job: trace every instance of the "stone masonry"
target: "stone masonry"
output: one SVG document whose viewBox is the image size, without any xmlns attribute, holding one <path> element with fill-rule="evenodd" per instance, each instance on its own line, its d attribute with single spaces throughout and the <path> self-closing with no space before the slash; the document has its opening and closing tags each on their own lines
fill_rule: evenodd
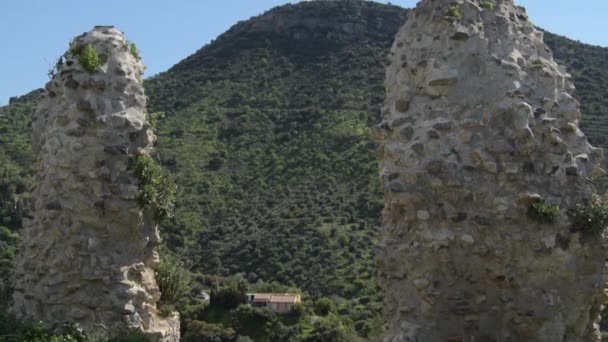
<svg viewBox="0 0 608 342">
<path fill-rule="evenodd" d="M 158 316 L 156 305 L 161 295 L 156 283 L 153 269 L 159 262 L 157 250 L 160 238 L 152 213 L 139 208 L 135 200 L 139 190 L 137 181 L 126 168 L 130 156 L 150 153 L 155 137 L 146 122 L 146 101 L 142 79 L 144 67 L 137 55 L 132 53 L 121 32 L 110 26 L 96 26 L 93 30 L 75 38 L 56 73 L 47 84 L 32 122 L 34 148 L 37 154 L 37 171 L 32 192 L 32 218 L 25 223 L 16 268 L 16 282 L 13 311 L 19 316 L 53 323 L 76 322 L 95 340 L 105 340 L 124 329 L 140 329 L 159 341 L 179 341 L 179 320 L 176 314 L 168 318 Z M 80 64 L 73 52 L 91 43 L 99 57 L 99 65 L 89 73 Z"/>
<path fill-rule="evenodd" d="M 381 176 L 385 197 L 381 235 L 377 256 L 380 283 L 385 293 L 386 342 L 408 341 L 427 342 L 538 341 L 554 342 L 599 341 L 598 321 L 601 308 L 605 301 L 607 239 L 605 231 L 591 236 L 573 228 L 566 212 L 594 196 L 593 180 L 605 173 L 600 166 L 604 151 L 590 145 L 578 126 L 581 116 L 572 77 L 553 60 L 551 52 L 543 42 L 543 34 L 531 23 L 522 7 L 515 6 L 512 0 L 422 0 L 417 6 L 395 39 L 385 84 L 387 95 L 382 122 L 379 126 Z M 559 217 L 552 223 L 538 222 L 529 215 L 533 202 L 560 206 Z"/>
</svg>

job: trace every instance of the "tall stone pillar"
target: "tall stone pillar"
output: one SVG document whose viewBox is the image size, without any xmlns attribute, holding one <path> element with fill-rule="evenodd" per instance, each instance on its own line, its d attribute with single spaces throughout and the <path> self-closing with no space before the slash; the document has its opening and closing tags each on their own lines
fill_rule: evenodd
<svg viewBox="0 0 608 342">
<path fill-rule="evenodd" d="M 101 340 L 127 329 L 140 329 L 159 341 L 179 341 L 179 320 L 177 316 L 163 318 L 159 316 L 156 305 L 161 295 L 155 280 L 154 268 L 158 263 L 157 247 L 160 241 L 157 226 L 149 209 L 142 210 L 136 202 L 138 182 L 128 169 L 129 158 L 140 154 L 149 155 L 155 137 L 146 122 L 146 100 L 142 79 L 144 67 L 134 47 L 126 41 L 121 32 L 110 26 L 97 26 L 91 31 L 75 38 L 58 66 L 57 72 L 47 84 L 32 122 L 34 147 L 37 154 L 37 171 L 32 192 L 33 217 L 25 222 L 16 267 L 16 282 L 13 310 L 21 317 L 59 324 L 65 322 L 79 323 L 90 336 Z"/>
<path fill-rule="evenodd" d="M 606 233 L 573 226 L 567 211 L 591 200 L 594 193 L 593 180 L 605 172 L 599 167 L 604 151 L 590 145 L 579 126 L 581 115 L 574 93 L 573 78 L 553 60 L 551 51 L 543 42 L 543 34 L 530 21 L 523 8 L 514 5 L 513 0 L 421 0 L 395 39 L 385 84 L 387 95 L 382 122 L 379 126 L 381 175 L 385 197 L 381 235 L 377 256 L 381 286 L 385 293 L 386 341 L 451 342 L 512 341 L 599 341 L 597 324 L 601 307 L 606 300 Z"/>
</svg>

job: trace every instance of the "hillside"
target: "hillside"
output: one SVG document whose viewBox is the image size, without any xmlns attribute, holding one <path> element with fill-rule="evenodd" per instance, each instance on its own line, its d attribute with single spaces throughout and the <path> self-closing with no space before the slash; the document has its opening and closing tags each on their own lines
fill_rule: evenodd
<svg viewBox="0 0 608 342">
<path fill-rule="evenodd" d="M 406 13 L 397 7 L 355 1 L 345 2 L 308 2 L 280 7 L 236 25 L 216 40 L 164 73 L 146 82 L 152 111 L 166 111 L 167 119 L 159 124 L 159 155 L 164 164 L 174 170 L 181 188 L 176 221 L 166 227 L 175 245 L 188 245 L 191 254 L 203 272 L 218 274 L 245 273 L 249 280 L 274 280 L 302 287 L 314 293 L 330 293 L 348 297 L 360 297 L 374 292 L 372 252 L 381 206 L 373 141 L 369 139 L 369 128 L 379 121 L 379 109 L 383 100 L 384 58 Z M 583 103 L 584 128 L 596 127 L 608 109 L 606 81 L 608 77 L 608 49 L 592 47 L 547 33 L 547 39 L 557 58 L 573 71 Z M 587 131 L 594 143 L 604 145 L 602 129 Z M 583 53 L 579 60 L 582 64 L 572 57 Z"/>
<path fill-rule="evenodd" d="M 308 2 L 277 8 L 257 18 L 238 24 L 212 43 L 164 73 L 146 82 L 152 111 L 165 111 L 168 117 L 158 127 L 158 153 L 163 163 L 174 171 L 181 189 L 176 221 L 166 227 L 174 246 L 185 245 L 199 268 L 205 272 L 225 275 L 243 272 L 251 282 L 261 279 L 301 286 L 314 294 L 329 293 L 349 297 L 375 294 L 372 251 L 381 204 L 377 181 L 374 146 L 369 137 L 369 130 L 379 119 L 379 109 L 383 99 L 384 56 L 405 16 L 405 10 L 366 2 Z"/>
<path fill-rule="evenodd" d="M 608 147 L 608 101 L 608 82 L 608 48 L 583 44 L 565 37 L 545 32 L 545 42 L 552 50 L 556 59 L 562 64 L 566 65 L 576 81 L 577 93 L 580 101 L 583 114 L 582 128 L 593 144 L 606 148 Z"/>
<path fill-rule="evenodd" d="M 35 168 L 34 158 L 30 141 L 30 115 L 34 110 L 36 104 L 35 100 L 42 91 L 37 90 L 18 98 L 11 98 L 9 105 L 0 108 L 0 280 L 0 306 L 8 299 L 10 291 L 8 287 L 9 282 L 5 281 L 10 275 L 19 237 L 18 233 L 22 225 L 22 219 L 25 214 L 26 201 L 29 197 L 30 182 Z"/>
<path fill-rule="evenodd" d="M 207 274 L 226 275 L 241 273 L 250 281 L 277 281 L 302 288 L 314 296 L 333 295 L 349 299 L 341 314 L 350 316 L 362 335 L 366 334 L 364 324 L 378 314 L 381 306 L 376 285 L 373 254 L 382 203 L 378 181 L 375 148 L 369 132 L 379 120 L 384 94 L 384 63 L 395 34 L 405 19 L 407 11 L 399 7 L 359 1 L 309 1 L 275 8 L 262 15 L 237 24 L 214 41 L 165 72 L 145 81 L 151 111 L 164 111 L 167 115 L 157 125 L 157 157 L 174 174 L 179 187 L 176 217 L 163 225 L 165 240 L 170 247 L 185 254 L 192 260 L 194 270 Z M 12 101 L 0 110 L 0 227 L 0 243 L 13 246 L 22 213 L 22 198 L 26 198 L 34 165 L 29 140 L 29 114 L 34 107 L 32 94 Z M 583 127 L 595 144 L 608 147 L 604 134 L 608 129 L 608 49 L 590 46 L 548 33 L 546 39 L 559 62 L 567 65 L 574 75 L 582 103 Z M 0 248 L 4 252 L 5 270 L 11 257 L 9 248 Z"/>
</svg>

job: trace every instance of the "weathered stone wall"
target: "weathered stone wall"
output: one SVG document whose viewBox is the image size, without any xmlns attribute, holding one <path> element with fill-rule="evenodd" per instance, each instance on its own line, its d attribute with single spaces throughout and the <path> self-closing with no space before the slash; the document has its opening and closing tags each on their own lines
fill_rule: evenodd
<svg viewBox="0 0 608 342">
<path fill-rule="evenodd" d="M 19 316 L 53 323 L 78 322 L 93 338 L 102 340 L 122 330 L 132 328 L 140 329 L 163 341 L 179 341 L 179 321 L 176 316 L 164 319 L 158 316 L 156 305 L 160 296 L 153 269 L 158 263 L 157 246 L 160 240 L 152 213 L 141 210 L 135 200 L 138 193 L 138 182 L 126 168 L 130 156 L 149 153 L 155 137 L 146 123 L 145 113 L 146 101 L 142 80 L 144 65 L 131 52 L 121 32 L 112 27 L 100 26 L 74 39 L 70 46 L 77 49 L 91 44 L 99 55 L 100 65 L 90 73 L 84 70 L 75 57 L 72 49 L 65 54 L 65 62 L 46 86 L 32 122 L 34 147 L 37 153 L 38 168 L 32 192 L 33 217 L 25 223 L 16 269 L 16 284 L 13 309 Z"/>
<path fill-rule="evenodd" d="M 386 341 L 552 341 L 599 341 L 597 325 L 606 281 L 606 234 L 601 233 L 591 236 L 573 229 L 565 212 L 593 196 L 592 179 L 604 173 L 599 166 L 604 151 L 590 145 L 578 126 L 581 116 L 571 76 L 553 60 L 551 52 L 543 42 L 543 34 L 532 25 L 523 8 L 515 6 L 512 0 L 422 0 L 395 39 L 386 80 L 387 99 L 379 129 L 381 174 L 385 197 L 382 232 L 377 255 L 381 286 L 385 292 Z M 532 202 L 544 201 L 560 206 L 560 215 L 554 223 L 539 223 L 528 215 Z"/>
</svg>

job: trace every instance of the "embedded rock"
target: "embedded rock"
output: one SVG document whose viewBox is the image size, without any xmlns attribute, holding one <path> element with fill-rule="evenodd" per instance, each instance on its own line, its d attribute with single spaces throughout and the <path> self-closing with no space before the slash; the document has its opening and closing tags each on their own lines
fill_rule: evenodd
<svg viewBox="0 0 608 342">
<path fill-rule="evenodd" d="M 607 241 L 605 231 L 594 234 L 573 228 L 566 212 L 594 196 L 593 178 L 605 173 L 599 166 L 604 152 L 590 145 L 579 127 L 580 113 L 571 76 L 553 60 L 551 52 L 543 42 L 543 35 L 529 20 L 523 8 L 515 6 L 512 0 L 422 0 L 395 39 L 385 85 L 387 94 L 382 123 L 378 126 L 381 174 L 385 198 L 381 236 L 377 254 L 380 284 L 385 293 L 386 341 L 599 341 L 599 313 L 605 301 Z M 541 202 L 560 207 L 553 223 L 540 222 L 530 215 L 531 205 Z"/>
<path fill-rule="evenodd" d="M 77 322 L 93 340 L 106 340 L 124 329 L 139 329 L 157 341 L 179 341 L 179 318 L 175 315 L 166 319 L 159 316 L 156 305 L 161 295 L 155 279 L 154 268 L 158 263 L 157 247 L 160 241 L 157 226 L 149 209 L 142 210 L 136 202 L 138 183 L 127 167 L 130 156 L 150 153 L 155 137 L 149 129 L 145 115 L 146 100 L 142 80 L 144 65 L 131 51 L 121 32 L 111 26 L 97 26 L 91 31 L 75 38 L 58 66 L 57 72 L 45 87 L 32 122 L 34 148 L 37 154 L 38 170 L 33 182 L 32 197 L 33 217 L 25 222 L 16 267 L 16 281 L 13 310 L 18 316 L 58 324 L 65 322 Z M 96 52 L 96 58 L 91 54 L 84 68 L 77 55 L 85 53 L 87 45 Z"/>
</svg>

